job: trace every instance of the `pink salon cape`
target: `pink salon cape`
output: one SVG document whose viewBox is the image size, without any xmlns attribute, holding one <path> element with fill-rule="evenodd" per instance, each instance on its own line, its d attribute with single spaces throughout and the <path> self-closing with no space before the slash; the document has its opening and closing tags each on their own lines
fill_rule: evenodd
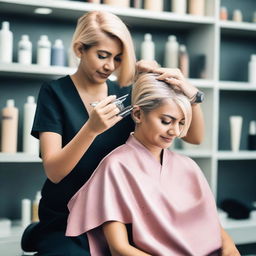
<svg viewBox="0 0 256 256">
<path fill-rule="evenodd" d="M 143 251 L 155 256 L 207 256 L 221 247 L 220 227 L 214 199 L 207 182 L 198 166 L 191 158 L 164 149 L 162 166 L 144 146 L 131 135 L 125 144 L 116 149 L 103 159 L 88 182 L 75 194 L 68 204 L 69 213 L 66 236 L 77 236 L 87 231 L 91 256 L 108 256 L 108 247 L 101 226 L 106 221 L 117 221 L 127 224 L 132 224 L 132 235 L 135 246 Z"/>
</svg>

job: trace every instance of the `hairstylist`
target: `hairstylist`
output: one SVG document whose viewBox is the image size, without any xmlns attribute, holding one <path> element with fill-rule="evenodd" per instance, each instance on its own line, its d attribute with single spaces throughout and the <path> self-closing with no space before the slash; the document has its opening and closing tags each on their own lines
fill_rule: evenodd
<svg viewBox="0 0 256 256">
<path fill-rule="evenodd" d="M 47 179 L 42 190 L 42 197 L 39 207 L 39 215 L 40 221 L 37 227 L 37 233 L 35 241 L 36 248 L 40 256 L 90 255 L 86 235 L 81 235 L 73 238 L 65 236 L 68 212 L 67 204 L 70 199 L 89 178 L 103 157 L 115 148 L 125 142 L 134 128 L 134 124 L 130 117 L 123 118 L 118 115 L 119 110 L 113 102 L 114 99 L 130 92 L 130 87 L 122 87 L 132 83 L 135 72 L 135 54 L 131 36 L 124 23 L 116 16 L 107 12 L 94 11 L 86 14 L 79 19 L 73 38 L 73 49 L 80 62 L 77 72 L 71 76 L 67 76 L 43 85 L 39 93 L 38 104 L 32 134 L 40 140 L 41 154 Z M 193 113 L 197 123 L 196 129 L 192 124 L 186 140 L 192 143 L 198 143 L 202 140 L 203 120 L 199 106 L 195 106 Z M 189 91 L 191 97 L 198 91 L 195 87 L 183 84 L 184 90 Z M 117 75 L 119 86 L 107 79 L 114 71 Z M 154 66 L 148 66 L 140 62 L 138 66 L 142 71 L 154 68 Z M 165 70 L 158 70 L 163 79 L 170 79 L 171 74 L 165 74 Z M 92 107 L 89 103 L 100 102 L 96 107 Z M 101 209 L 90 209 L 92 214 Z"/>
</svg>

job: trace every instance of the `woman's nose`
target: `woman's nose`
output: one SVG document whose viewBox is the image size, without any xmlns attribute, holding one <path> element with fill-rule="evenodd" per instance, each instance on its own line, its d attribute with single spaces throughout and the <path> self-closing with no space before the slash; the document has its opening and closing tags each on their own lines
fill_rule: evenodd
<svg viewBox="0 0 256 256">
<path fill-rule="evenodd" d="M 178 123 L 174 123 L 174 125 L 173 123 L 168 131 L 168 134 L 173 136 L 178 137 L 180 134 L 180 128 Z"/>
</svg>

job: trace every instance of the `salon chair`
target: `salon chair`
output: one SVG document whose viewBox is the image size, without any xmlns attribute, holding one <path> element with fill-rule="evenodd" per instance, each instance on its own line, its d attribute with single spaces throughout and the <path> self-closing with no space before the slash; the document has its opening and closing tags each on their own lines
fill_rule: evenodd
<svg viewBox="0 0 256 256">
<path fill-rule="evenodd" d="M 24 252 L 32 252 L 36 253 L 33 255 L 38 255 L 36 252 L 36 244 L 37 230 L 39 226 L 39 222 L 34 222 L 27 226 L 22 235 L 21 242 L 21 247 Z"/>
</svg>

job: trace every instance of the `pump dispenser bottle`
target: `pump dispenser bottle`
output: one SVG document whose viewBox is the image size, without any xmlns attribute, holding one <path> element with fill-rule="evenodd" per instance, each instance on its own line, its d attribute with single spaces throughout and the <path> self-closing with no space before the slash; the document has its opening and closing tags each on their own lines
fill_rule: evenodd
<svg viewBox="0 0 256 256">
<path fill-rule="evenodd" d="M 18 110 L 15 106 L 15 101 L 12 99 L 8 99 L 7 102 L 6 107 L 2 109 L 2 122 L 1 143 L 1 150 L 2 152 L 11 153 L 16 153 L 17 151 L 17 144 L 18 124 Z"/>
<path fill-rule="evenodd" d="M 23 35 L 22 34 L 21 39 L 18 44 L 18 63 L 26 65 L 30 65 L 32 62 L 32 44 L 29 39 L 29 36 L 27 35 Z"/>
<path fill-rule="evenodd" d="M 65 66 L 65 52 L 63 42 L 61 39 L 56 39 L 56 40 L 52 48 L 51 57 L 51 64 L 55 66 Z"/>
<path fill-rule="evenodd" d="M 249 63 L 248 72 L 249 83 L 250 83 L 256 86 L 256 54 L 252 54 L 251 57 L 251 59 Z"/>
<path fill-rule="evenodd" d="M 172 35 L 171 34 L 168 38 L 168 40 L 165 46 L 165 67 L 170 68 L 178 68 L 178 59 L 179 49 L 179 45 L 176 39 L 176 36 Z"/>
<path fill-rule="evenodd" d="M 0 63 L 12 63 L 13 53 L 13 34 L 10 30 L 9 28 L 10 26 L 9 22 L 5 21 L 3 22 L 2 23 L 2 28 L 0 31 Z"/>
<path fill-rule="evenodd" d="M 39 40 L 37 44 L 37 64 L 41 65 L 42 66 L 50 66 L 51 60 L 51 43 L 48 39 L 48 36 L 46 35 L 41 35 Z"/>
<path fill-rule="evenodd" d="M 180 45 L 179 50 L 179 67 L 184 76 L 187 78 L 189 77 L 189 58 L 187 50 L 185 45 Z"/>
<path fill-rule="evenodd" d="M 186 14 L 187 5 L 187 1 L 185 0 L 172 0 L 171 7 L 171 11 L 175 13 L 183 15 Z"/>
<path fill-rule="evenodd" d="M 148 61 L 155 60 L 155 46 L 153 40 L 152 42 L 152 38 L 151 34 L 148 33 L 144 35 L 144 40 L 141 45 L 141 59 L 146 60 L 150 60 Z"/>
<path fill-rule="evenodd" d="M 27 101 L 24 105 L 24 110 L 23 129 L 23 152 L 30 153 L 28 154 L 33 154 L 38 156 L 39 152 L 39 140 L 35 139 L 31 134 L 30 135 L 32 127 L 36 108 L 35 98 L 33 96 L 29 96 L 27 97 Z"/>
</svg>

